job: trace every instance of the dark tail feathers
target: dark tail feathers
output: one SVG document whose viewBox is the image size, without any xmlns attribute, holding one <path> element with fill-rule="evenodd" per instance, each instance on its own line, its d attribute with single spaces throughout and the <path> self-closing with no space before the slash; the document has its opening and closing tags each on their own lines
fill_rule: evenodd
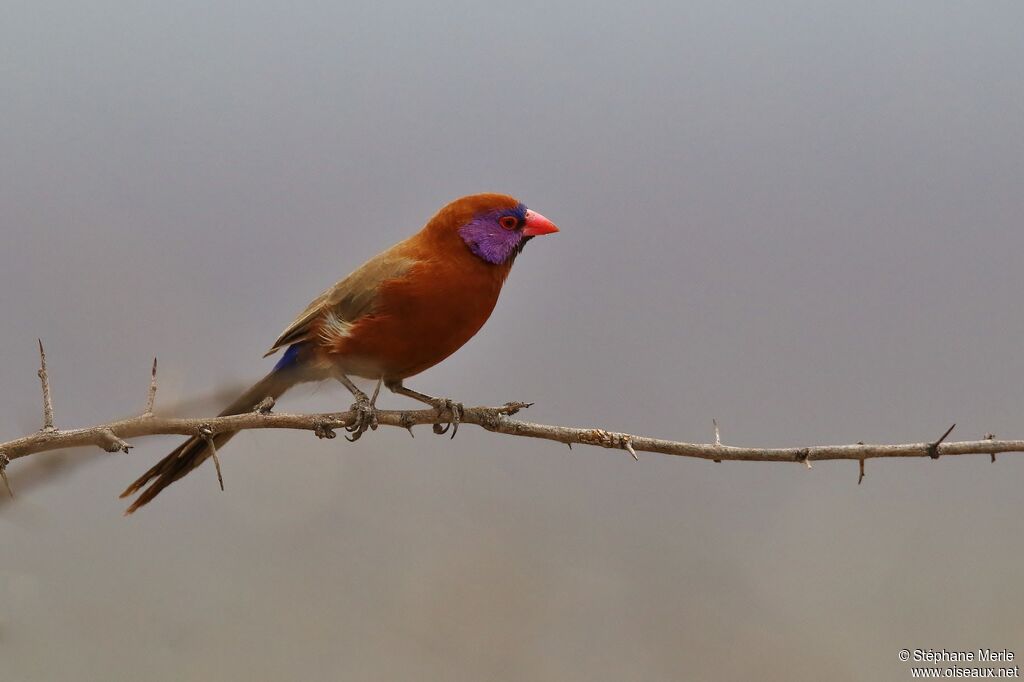
<svg viewBox="0 0 1024 682">
<path fill-rule="evenodd" d="M 203 437 L 195 436 L 186 441 L 165 457 L 133 483 L 119 496 L 123 498 L 129 497 L 149 485 L 128 508 L 124 514 L 129 515 L 152 500 L 165 488 L 184 476 L 204 462 L 212 454 L 209 445 Z M 292 372 L 278 369 L 272 372 L 257 383 L 227 407 L 219 416 L 235 415 L 250 412 L 268 396 L 276 399 L 297 382 Z M 211 439 L 218 450 L 235 435 L 235 432 L 215 434 Z"/>
</svg>

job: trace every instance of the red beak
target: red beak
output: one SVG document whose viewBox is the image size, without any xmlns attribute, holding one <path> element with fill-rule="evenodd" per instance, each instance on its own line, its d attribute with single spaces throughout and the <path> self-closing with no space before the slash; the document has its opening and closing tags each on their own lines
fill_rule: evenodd
<svg viewBox="0 0 1024 682">
<path fill-rule="evenodd" d="M 534 211 L 527 209 L 525 217 L 525 226 L 522 232 L 523 236 L 536 236 L 558 232 L 560 230 L 551 221 L 542 215 Z"/>
</svg>

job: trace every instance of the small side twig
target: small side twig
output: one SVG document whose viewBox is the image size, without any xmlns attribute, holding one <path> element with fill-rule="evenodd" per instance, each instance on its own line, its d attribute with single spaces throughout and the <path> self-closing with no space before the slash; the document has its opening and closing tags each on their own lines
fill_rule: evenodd
<svg viewBox="0 0 1024 682">
<path fill-rule="evenodd" d="M 102 429 L 97 432 L 97 444 L 108 452 L 122 452 L 127 454 L 133 446 L 117 436 L 109 429 Z"/>
<path fill-rule="evenodd" d="M 6 454 L 0 452 L 0 477 L 10 497 L 13 498 L 14 494 L 9 482 L 6 472 L 6 468 L 10 461 L 10 460 Z"/>
<path fill-rule="evenodd" d="M 275 399 L 270 396 L 266 396 L 253 410 L 254 413 L 267 415 L 271 413 L 276 403 Z"/>
<path fill-rule="evenodd" d="M 317 438 L 322 439 L 333 439 L 336 437 L 336 433 L 330 420 L 326 417 L 321 417 L 315 421 L 313 431 Z"/>
<path fill-rule="evenodd" d="M 45 351 L 41 339 L 37 339 L 39 348 L 41 366 L 37 373 L 41 383 L 43 397 L 44 423 L 42 430 L 47 432 L 51 432 L 55 430 L 54 423 L 54 412 L 52 403 L 49 379 L 47 371 Z"/>
<path fill-rule="evenodd" d="M 149 386 L 146 410 L 144 413 L 145 416 L 149 416 L 153 414 L 157 389 L 157 358 L 154 357 L 151 374 L 151 381 Z"/>
</svg>

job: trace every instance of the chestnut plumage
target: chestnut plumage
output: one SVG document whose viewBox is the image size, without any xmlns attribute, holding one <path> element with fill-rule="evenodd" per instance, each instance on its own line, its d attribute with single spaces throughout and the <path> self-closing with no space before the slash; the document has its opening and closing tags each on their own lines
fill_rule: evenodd
<svg viewBox="0 0 1024 682">
<path fill-rule="evenodd" d="M 441 408 L 447 402 L 406 388 L 402 381 L 444 360 L 469 340 L 489 318 L 514 261 L 531 238 L 559 231 L 553 223 L 509 195 L 488 193 L 461 197 L 442 208 L 419 232 L 374 257 L 317 297 L 279 336 L 266 355 L 285 351 L 271 372 L 220 413 L 225 415 L 249 412 L 267 396 L 276 398 L 298 383 L 336 378 L 353 393 L 361 420 L 351 431 L 355 440 L 372 422 L 373 405 L 348 377 L 355 376 L 380 380 L 391 390 Z M 141 492 L 125 513 L 130 514 L 153 499 L 157 494 L 206 460 L 211 455 L 210 444 L 221 448 L 234 434 L 225 432 L 208 439 L 193 437 L 179 446 L 126 489 L 121 498 Z"/>
</svg>

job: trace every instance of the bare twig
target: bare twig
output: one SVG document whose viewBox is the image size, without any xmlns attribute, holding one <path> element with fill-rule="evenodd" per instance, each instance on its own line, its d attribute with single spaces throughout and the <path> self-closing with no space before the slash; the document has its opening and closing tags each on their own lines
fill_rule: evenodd
<svg viewBox="0 0 1024 682">
<path fill-rule="evenodd" d="M 859 444 L 777 448 L 743 447 L 674 441 L 596 429 L 541 424 L 508 418 L 523 409 L 523 403 L 510 403 L 503 406 L 491 407 L 485 406 L 465 408 L 462 422 L 479 426 L 494 433 L 548 440 L 566 444 L 582 444 L 627 450 L 626 441 L 636 451 L 713 460 L 776 462 L 794 462 L 834 460 L 863 460 L 877 458 L 930 457 L 937 446 L 935 442 L 892 444 Z M 75 447 L 95 445 L 104 441 L 106 431 L 123 440 L 162 434 L 195 435 L 204 424 L 210 429 L 210 435 L 256 429 L 287 429 L 308 430 L 328 438 L 327 433 L 352 423 L 358 418 L 354 411 L 340 413 L 300 414 L 250 412 L 245 414 L 218 417 L 184 418 L 138 416 L 92 427 L 38 432 L 0 444 L 0 449 L 11 461 L 37 453 Z M 1024 440 L 979 440 L 941 443 L 942 456 L 1024 452 Z M 380 425 L 406 428 L 435 423 L 438 417 L 435 409 L 405 411 L 380 409 L 377 414 Z"/>
<path fill-rule="evenodd" d="M 937 441 L 886 445 L 855 444 L 781 448 L 723 446 L 717 420 L 713 420 L 716 442 L 708 444 L 673 441 L 599 429 L 540 424 L 509 418 L 532 404 L 513 402 L 498 407 L 483 406 L 458 409 L 461 423 L 476 425 L 494 433 L 548 440 L 571 446 L 575 443 L 628 451 L 637 460 L 639 451 L 720 461 L 799 462 L 811 469 L 811 460 L 859 460 L 859 483 L 863 482 L 865 461 L 872 458 L 931 457 L 946 455 L 988 454 L 994 457 L 999 452 L 1024 452 L 1024 440 L 998 440 L 990 434 L 980 441 L 944 442 L 953 429 L 952 425 Z M 84 446 L 98 446 L 108 451 L 127 451 L 132 447 L 125 439 L 161 434 L 200 435 L 210 446 L 222 490 L 223 480 L 215 445 L 216 435 L 256 429 L 295 429 L 311 431 L 320 438 L 334 438 L 336 429 L 351 425 L 359 419 L 358 412 L 311 414 L 270 413 L 274 400 L 264 400 L 254 411 L 243 414 L 205 418 L 182 418 L 160 417 L 152 413 L 156 387 L 156 361 L 153 368 L 146 414 L 85 428 L 58 430 L 53 427 L 53 413 L 44 351 L 40 341 L 41 367 L 39 371 L 44 397 L 44 427 L 41 431 L 0 444 L 0 476 L 10 492 L 5 469 L 11 461 L 42 452 Z M 436 409 L 407 411 L 383 410 L 375 412 L 379 425 L 405 428 L 412 434 L 413 425 L 437 424 L 440 415 Z"/>
<path fill-rule="evenodd" d="M 44 420 L 44 425 L 42 430 L 46 432 L 51 432 L 55 430 L 54 423 L 54 414 L 51 396 L 49 380 L 46 364 L 46 357 L 43 345 L 41 339 L 37 339 L 38 341 L 41 365 L 37 373 L 41 383 L 43 398 Z"/>
</svg>

